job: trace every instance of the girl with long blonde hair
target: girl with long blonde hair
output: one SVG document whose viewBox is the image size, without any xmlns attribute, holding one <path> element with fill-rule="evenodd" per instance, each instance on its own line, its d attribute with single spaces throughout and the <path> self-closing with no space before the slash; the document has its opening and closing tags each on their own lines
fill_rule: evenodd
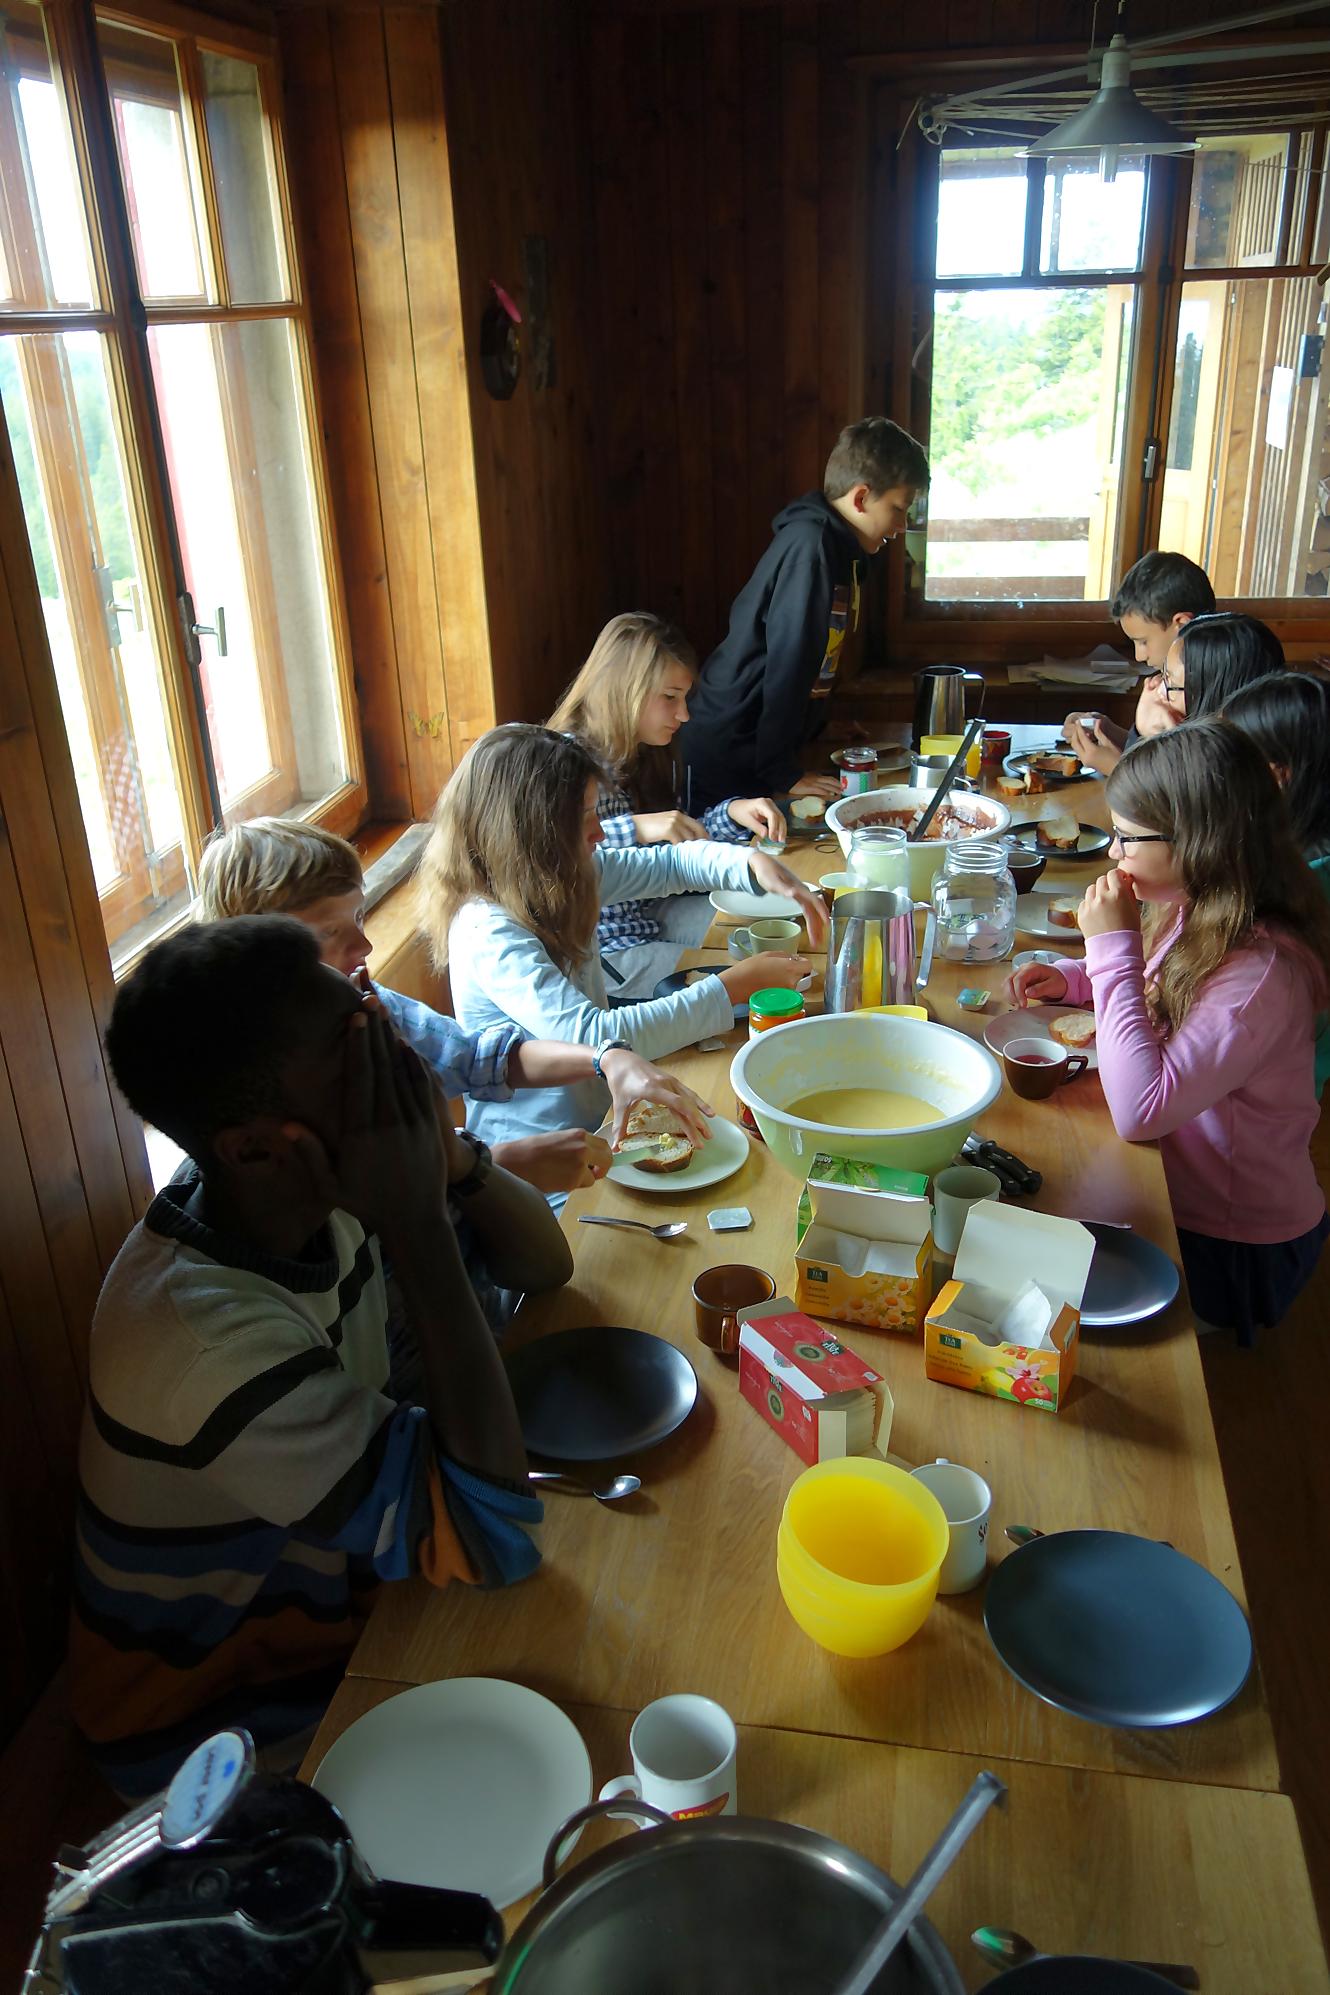
<svg viewBox="0 0 1330 1995">
<path fill-rule="evenodd" d="M 574 736 L 605 769 L 598 805 L 606 845 L 623 847 L 710 840 L 733 845 L 755 837 L 785 842 L 786 820 L 770 798 L 728 798 L 695 817 L 691 814 L 690 784 L 674 741 L 688 717 L 688 698 L 696 680 L 696 657 L 684 634 L 662 618 L 639 610 L 618 615 L 607 623 L 549 721 L 549 728 Z M 682 949 L 700 943 L 712 918 L 705 897 L 684 895 L 671 899 L 616 904 L 602 910 L 596 938 L 618 1001 L 649 992 L 674 968 Z"/>
<path fill-rule="evenodd" d="M 1313 1270 L 1330 1225 L 1308 1145 L 1319 1116 L 1313 1074 L 1315 1020 L 1330 983 L 1330 910 L 1297 844 L 1279 787 L 1254 742 L 1224 719 L 1191 721 L 1129 749 L 1107 780 L 1117 865 L 1088 888 L 1077 917 L 1086 941 L 1086 961 L 1027 966 L 1011 980 L 1015 999 L 1093 1004 L 1100 1076 L 1117 1131 L 1126 1140 L 1159 1140 L 1192 1301 L 1202 1328 L 1232 1327 L 1244 1343 L 1281 1319 Z"/>
<path fill-rule="evenodd" d="M 611 1007 L 594 936 L 601 903 L 667 896 L 714 887 L 773 891 L 799 902 L 815 945 L 826 937 L 826 910 L 797 877 L 771 856 L 705 842 L 619 848 L 605 846 L 598 808 L 604 770 L 583 745 L 566 735 L 522 723 L 493 729 L 470 749 L 441 794 L 419 873 L 420 918 L 437 965 L 448 970 L 457 1020 L 470 1033 L 511 1022 L 537 1038 L 558 1038 L 596 1046 L 599 1060 L 623 1046 L 651 1060 L 733 1026 L 733 1007 L 759 988 L 795 985 L 812 967 L 799 956 L 761 954 L 663 997 Z M 598 1068 L 595 1079 L 477 1105 L 470 1126 L 488 1142 L 505 1141 L 546 1128 L 598 1128 L 611 1100 Z"/>
</svg>

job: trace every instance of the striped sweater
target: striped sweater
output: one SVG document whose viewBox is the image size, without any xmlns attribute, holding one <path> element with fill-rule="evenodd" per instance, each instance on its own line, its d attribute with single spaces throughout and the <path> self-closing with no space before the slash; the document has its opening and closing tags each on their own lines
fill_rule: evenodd
<svg viewBox="0 0 1330 1995">
<path fill-rule="evenodd" d="M 432 1583 L 505 1584 L 530 1572 L 539 1557 L 524 1527 L 542 1515 L 532 1496 L 479 1478 L 437 1453 L 425 1408 L 398 1400 L 390 1378 L 387 1298 L 377 1242 L 348 1213 L 335 1212 L 301 1258 L 281 1260 L 213 1232 L 202 1215 L 198 1176 L 165 1187 L 110 1268 L 93 1321 L 88 1402 L 81 1436 L 70 1686 L 75 1718 L 94 1757 L 120 1792 L 131 1798 L 158 1790 L 193 1744 L 221 1725 L 244 1724 L 262 1747 L 296 1738 L 316 1720 L 339 1678 L 379 1582 L 418 1572 Z"/>
</svg>

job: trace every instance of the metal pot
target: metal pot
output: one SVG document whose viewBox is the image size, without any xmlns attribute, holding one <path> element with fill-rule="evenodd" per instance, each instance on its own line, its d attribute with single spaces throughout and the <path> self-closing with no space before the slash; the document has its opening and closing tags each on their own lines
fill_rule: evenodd
<svg viewBox="0 0 1330 1995">
<path fill-rule="evenodd" d="M 604 1848 L 547 1889 L 512 1937 L 494 1974 L 493 1995 L 716 1995 L 802 1995 L 837 1989 L 901 1893 L 901 1887 L 867 1860 L 829 1838 L 798 1826 L 755 1818 L 716 1817 L 680 1823 L 656 1815 L 663 1825 Z M 873 1985 L 873 1995 L 964 1995 L 964 1983 L 934 1928 L 922 1917 Z M 568 1831 L 589 1816 L 626 1810 L 621 1802 L 595 1803 L 569 1821 L 546 1855 L 548 1885 Z M 636 1801 L 630 1811 L 638 1818 L 657 1813 Z"/>
<path fill-rule="evenodd" d="M 907 893 L 881 889 L 841 893 L 833 902 L 824 988 L 824 1009 L 828 1012 L 846 1012 L 869 1006 L 913 1003 L 919 991 L 926 985 L 932 960 L 935 915 L 927 907 L 923 951 L 916 970 L 915 904 Z"/>
<path fill-rule="evenodd" d="M 983 674 L 955 665 L 934 665 L 915 672 L 915 705 L 911 744 L 917 751 L 925 735 L 963 735 L 968 721 L 982 711 L 986 687 Z M 979 688 L 973 707 L 968 709 L 967 686 Z"/>
</svg>

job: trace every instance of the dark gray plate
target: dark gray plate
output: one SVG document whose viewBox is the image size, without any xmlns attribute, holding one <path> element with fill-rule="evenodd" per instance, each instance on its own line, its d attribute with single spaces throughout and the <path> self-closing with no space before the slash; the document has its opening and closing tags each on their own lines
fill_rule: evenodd
<svg viewBox="0 0 1330 1995">
<path fill-rule="evenodd" d="M 1042 755 L 1076 753 L 1066 741 L 1050 741 L 1033 747 L 1009 753 L 1003 760 L 1003 771 L 1009 775 L 1023 775 L 1026 768 L 1033 760 Z M 1054 772 L 1042 771 L 1046 783 L 1053 786 L 1095 778 L 1098 772 L 1081 763 L 1078 774 L 1071 776 L 1063 776 Z"/>
<path fill-rule="evenodd" d="M 1085 860 L 1102 855 L 1110 846 L 1112 834 L 1101 827 L 1079 823 L 1080 837 L 1076 847 L 1064 849 L 1040 843 L 1037 834 L 1037 820 L 1010 825 L 1007 835 L 1052 860 Z"/>
<path fill-rule="evenodd" d="M 690 1361 L 668 1341 L 636 1329 L 598 1325 L 570 1329 L 542 1337 L 514 1353 L 507 1364 L 525 1444 L 532 1453 L 562 1461 L 601 1461 L 655 1447 L 685 1421 L 697 1400 L 698 1380 Z"/>
<path fill-rule="evenodd" d="M 1046 1957 L 1006 1971 L 984 1986 L 983 1995 L 1137 1995 L 1149 1995 L 1149 1991 L 1172 1990 L 1176 1985 L 1144 1969 L 1126 1963 L 1092 1957 Z"/>
<path fill-rule="evenodd" d="M 1041 1536 L 1007 1557 L 990 1576 L 984 1610 L 985 1627 L 1002 1662 L 1025 1687 L 1056 1708 L 1105 1725 L 1139 1728 L 1187 1724 L 1221 1709 L 1240 1693 L 1252 1665 L 1252 1639 L 1244 1612 L 1228 1590 L 1209 1571 L 1165 1544 L 1124 1533 L 1077 1529 Z"/>
<path fill-rule="evenodd" d="M 1178 1292 L 1180 1279 L 1177 1267 L 1159 1247 L 1130 1231 L 1123 1231 L 1091 1221 L 1084 1222 L 1097 1241 L 1081 1310 L 1081 1327 L 1117 1327 L 1143 1320 L 1167 1308 Z"/>
</svg>

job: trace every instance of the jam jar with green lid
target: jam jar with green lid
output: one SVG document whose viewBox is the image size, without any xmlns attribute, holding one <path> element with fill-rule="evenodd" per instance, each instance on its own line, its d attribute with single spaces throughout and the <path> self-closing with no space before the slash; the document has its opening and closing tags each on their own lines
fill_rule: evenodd
<svg viewBox="0 0 1330 1995">
<path fill-rule="evenodd" d="M 783 988 L 773 988 L 754 992 L 749 1001 L 749 1039 L 773 1027 L 801 1019 L 806 1015 L 802 992 Z M 739 1122 L 746 1131 L 760 1141 L 764 1140 L 749 1107 L 736 1096 L 736 1109 Z"/>
</svg>

